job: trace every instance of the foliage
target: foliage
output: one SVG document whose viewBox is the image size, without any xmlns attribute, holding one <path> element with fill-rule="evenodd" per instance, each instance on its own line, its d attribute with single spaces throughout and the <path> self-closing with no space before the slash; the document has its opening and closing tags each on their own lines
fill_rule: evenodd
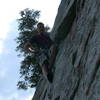
<svg viewBox="0 0 100 100">
<path fill-rule="evenodd" d="M 21 52 L 22 53 L 27 54 L 27 52 L 25 52 L 24 48 L 23 50 L 23 46 L 26 42 L 26 41 L 30 40 L 29 39 L 32 35 L 37 33 L 36 29 L 36 25 L 38 22 L 38 21 L 40 15 L 40 11 L 34 11 L 33 9 L 31 10 L 27 8 L 27 9 L 22 10 L 24 11 L 20 11 L 20 14 L 21 18 L 17 20 L 18 22 L 19 27 L 18 25 L 19 35 L 16 39 L 16 41 L 18 45 L 16 48 L 16 50 Z"/>
<path fill-rule="evenodd" d="M 28 57 L 27 55 L 21 63 L 20 70 L 20 72 L 21 78 L 25 79 L 23 81 L 19 81 L 17 85 L 19 89 L 25 89 L 25 90 L 29 87 L 34 88 L 32 87 L 36 87 L 38 81 L 39 81 L 41 74 L 41 70 L 37 62 L 36 61 L 35 57 L 32 55 L 28 55 Z"/>
<path fill-rule="evenodd" d="M 16 48 L 16 51 L 19 51 L 20 55 L 19 53 L 19 57 L 25 56 L 24 57 L 24 58 L 22 62 L 21 63 L 20 70 L 21 80 L 18 82 L 17 87 L 18 85 L 18 89 L 25 89 L 25 90 L 29 88 L 27 87 L 31 87 L 31 88 L 36 86 L 38 81 L 39 81 L 40 76 L 41 72 L 41 70 L 39 66 L 38 62 L 36 62 L 36 56 L 34 54 L 30 54 L 23 49 L 23 45 L 28 41 L 31 36 L 32 38 L 32 35 L 37 33 L 36 29 L 36 25 L 38 22 L 38 20 L 40 15 L 40 11 L 34 11 L 32 8 L 31 10 L 27 8 L 27 9 L 22 10 L 24 11 L 20 11 L 20 18 L 16 21 L 18 21 L 18 25 L 19 35 L 16 39 L 17 44 L 18 44 Z"/>
</svg>

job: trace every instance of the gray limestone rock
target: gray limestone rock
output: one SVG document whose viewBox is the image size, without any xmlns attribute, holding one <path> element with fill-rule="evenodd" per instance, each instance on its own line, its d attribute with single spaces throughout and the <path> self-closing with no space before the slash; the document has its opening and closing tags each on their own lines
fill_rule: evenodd
<svg viewBox="0 0 100 100">
<path fill-rule="evenodd" d="M 100 50 L 100 0 L 62 0 L 60 5 L 58 9 L 58 13 L 56 17 L 53 29 L 51 33 L 51 38 L 56 40 L 59 41 L 59 48 L 54 65 L 55 69 L 54 75 L 54 79 L 52 84 L 49 83 L 43 78 L 39 81 L 35 94 L 32 99 L 33 100 L 100 100 Z"/>
</svg>

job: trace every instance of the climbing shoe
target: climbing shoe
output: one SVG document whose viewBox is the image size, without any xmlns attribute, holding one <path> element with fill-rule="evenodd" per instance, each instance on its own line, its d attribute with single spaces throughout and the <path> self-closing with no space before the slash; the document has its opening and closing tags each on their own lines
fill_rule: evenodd
<svg viewBox="0 0 100 100">
<path fill-rule="evenodd" d="M 48 81 L 51 83 L 53 82 L 53 74 L 49 72 L 47 76 Z"/>
</svg>

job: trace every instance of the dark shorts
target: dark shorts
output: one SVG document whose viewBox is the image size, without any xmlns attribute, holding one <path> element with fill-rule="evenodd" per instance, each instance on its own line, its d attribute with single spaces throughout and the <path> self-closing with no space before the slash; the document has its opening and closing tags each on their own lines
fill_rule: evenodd
<svg viewBox="0 0 100 100">
<path fill-rule="evenodd" d="M 46 63 L 47 63 L 47 60 L 49 63 L 49 59 L 51 55 L 51 53 L 54 47 L 56 47 L 57 49 L 58 45 L 56 44 L 53 45 L 49 48 L 51 49 L 47 49 L 41 50 L 41 52 L 39 56 L 38 55 L 39 61 L 38 59 L 39 63 L 40 67 L 41 66 Z"/>
<path fill-rule="evenodd" d="M 46 60 L 47 62 L 48 60 L 47 56 L 43 53 L 39 56 L 39 65 L 42 66 Z"/>
<path fill-rule="evenodd" d="M 49 50 L 45 49 L 47 50 L 43 50 L 43 53 L 42 51 L 38 58 L 39 58 L 38 62 L 39 60 L 39 65 L 42 66 L 43 64 L 47 64 L 48 63 L 49 65 L 49 60 L 51 53 L 52 49 L 52 45 L 51 47 Z"/>
</svg>

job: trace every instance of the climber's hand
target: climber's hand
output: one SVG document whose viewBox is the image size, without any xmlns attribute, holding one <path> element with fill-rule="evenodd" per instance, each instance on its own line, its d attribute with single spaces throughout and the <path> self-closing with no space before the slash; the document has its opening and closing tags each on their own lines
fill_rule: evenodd
<svg viewBox="0 0 100 100">
<path fill-rule="evenodd" d="M 40 52 L 35 50 L 34 50 L 30 48 L 28 48 L 29 52 L 31 53 L 35 53 L 36 54 Z"/>
</svg>

